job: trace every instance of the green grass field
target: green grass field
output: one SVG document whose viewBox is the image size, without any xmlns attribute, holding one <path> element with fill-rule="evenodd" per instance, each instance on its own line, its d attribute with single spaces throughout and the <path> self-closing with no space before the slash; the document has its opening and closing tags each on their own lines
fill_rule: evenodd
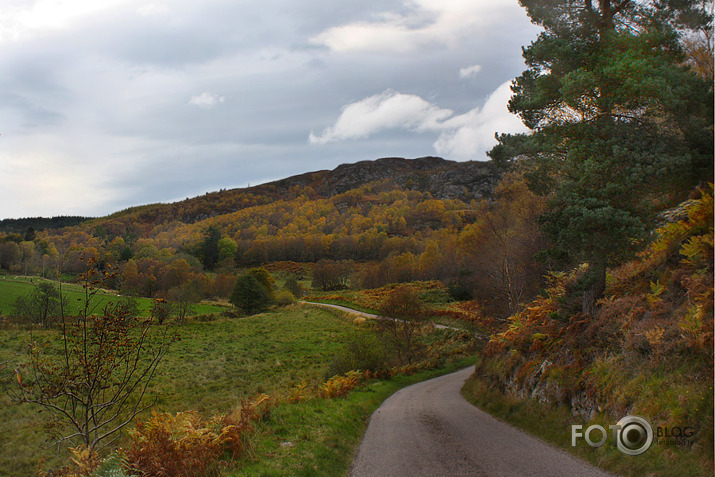
<svg viewBox="0 0 715 477">
<path fill-rule="evenodd" d="M 307 383 L 312 388 L 325 381 L 327 370 L 335 355 L 358 334 L 375 332 L 369 327 L 354 326 L 350 316 L 314 307 L 295 305 L 262 314 L 239 319 L 220 318 L 209 322 L 190 321 L 182 325 L 169 325 L 182 338 L 173 344 L 150 388 L 151 394 L 157 398 L 156 410 L 171 412 L 194 410 L 206 417 L 234 409 L 242 399 L 261 393 L 284 397 L 296 384 Z M 224 469 L 223 476 L 266 475 L 340 475 L 346 472 L 371 412 L 391 393 L 404 386 L 447 371 L 443 369 L 422 372 L 414 375 L 373 381 L 344 398 L 331 399 L 315 398 L 295 404 L 281 403 L 259 422 L 251 450 L 237 462 Z M 44 470 L 67 462 L 67 454 L 47 447 L 48 414 L 31 405 L 12 403 L 6 391 L 14 384 L 14 368 L 22 365 L 31 333 L 39 340 L 57 340 L 57 332 L 50 330 L 28 330 L 9 326 L 0 329 L 0 363 L 5 363 L 0 384 L 0 476 L 34 475 L 39 461 L 45 458 Z M 451 364 L 451 369 L 471 363 L 472 359 Z M 292 442 L 292 447 L 281 446 L 285 442 Z"/>
<path fill-rule="evenodd" d="M 0 315 L 13 315 L 13 305 L 19 296 L 30 294 L 33 290 L 34 285 L 40 281 L 50 281 L 36 277 L 27 277 L 4 275 L 0 275 Z M 83 306 L 85 298 L 85 291 L 81 285 L 69 283 L 62 283 L 62 290 L 67 299 L 68 313 L 75 313 Z M 99 290 L 92 303 L 93 308 L 100 312 L 107 303 L 115 303 L 122 298 L 115 292 L 107 290 Z M 227 307 L 203 303 L 192 304 L 192 315 L 204 315 L 223 311 Z M 154 300 L 147 298 L 137 298 L 139 309 L 146 314 L 150 311 Z"/>
<path fill-rule="evenodd" d="M 352 326 L 351 321 L 324 310 L 295 306 L 241 319 L 220 319 L 209 322 L 190 322 L 183 325 L 174 325 L 172 331 L 179 333 L 181 340 L 172 345 L 150 390 L 158 399 L 156 410 L 174 412 L 194 409 L 207 415 L 232 410 L 242 399 L 260 392 L 273 393 L 288 389 L 301 382 L 321 382 L 333 356 L 352 334 L 361 331 Z M 11 402 L 5 390 L 14 383 L 12 370 L 23 360 L 30 337 L 30 330 L 0 329 L 0 363 L 12 359 L 3 372 L 3 381 L 0 387 L 0 475 L 33 475 L 39 460 L 44 457 L 51 463 L 61 462 L 67 455 L 46 448 L 44 425 L 48 422 L 46 413 L 38 413 L 38 409 L 30 405 L 21 405 Z M 56 340 L 56 331 L 34 330 L 34 336 L 39 339 Z"/>
</svg>

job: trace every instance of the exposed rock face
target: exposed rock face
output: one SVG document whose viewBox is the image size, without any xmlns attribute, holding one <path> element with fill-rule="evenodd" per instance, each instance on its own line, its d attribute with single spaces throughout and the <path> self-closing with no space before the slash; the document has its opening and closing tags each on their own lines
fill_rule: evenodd
<svg viewBox="0 0 715 477">
<path fill-rule="evenodd" d="M 501 175 L 500 171 L 490 162 L 455 162 L 436 157 L 424 157 L 415 159 L 388 158 L 341 165 L 331 171 L 321 171 L 295 176 L 265 185 L 289 188 L 296 185 L 313 187 L 317 194 L 324 197 L 332 197 L 373 181 L 388 180 L 405 189 L 431 193 L 436 198 L 470 200 L 490 197 Z"/>
<path fill-rule="evenodd" d="M 503 378 L 496 383 L 503 393 L 525 400 L 534 399 L 543 404 L 558 404 L 567 405 L 574 416 L 579 416 L 588 421 L 592 420 L 602 410 L 594 396 L 583 390 L 569 393 L 560 385 L 553 380 L 544 379 L 543 371 L 551 364 L 547 359 L 537 371 L 520 380 L 513 375 Z"/>
</svg>

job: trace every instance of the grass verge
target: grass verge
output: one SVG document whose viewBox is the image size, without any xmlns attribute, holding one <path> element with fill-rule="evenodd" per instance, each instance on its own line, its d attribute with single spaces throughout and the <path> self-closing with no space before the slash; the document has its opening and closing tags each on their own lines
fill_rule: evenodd
<svg viewBox="0 0 715 477">
<path fill-rule="evenodd" d="M 663 445 L 655 441 L 649 450 L 638 456 L 629 456 L 622 453 L 615 447 L 610 436 L 606 444 L 598 448 L 592 448 L 583 439 L 579 439 L 576 447 L 571 447 L 571 425 L 583 425 L 584 429 L 593 424 L 599 424 L 606 429 L 616 422 L 608 422 L 605 418 L 600 416 L 589 422 L 585 422 L 581 417 L 573 415 L 566 407 L 539 403 L 535 400 L 521 399 L 505 395 L 478 376 L 472 376 L 465 384 L 461 392 L 468 401 L 497 418 L 610 472 L 624 476 L 674 477 L 687 476 L 705 476 L 712 475 L 712 469 L 704 469 L 698 456 L 692 449 Z M 600 434 L 596 433 L 593 438 L 600 438 Z"/>
<path fill-rule="evenodd" d="M 369 416 L 392 394 L 403 387 L 452 372 L 470 365 L 476 361 L 476 357 L 470 357 L 449 364 L 442 368 L 423 371 L 409 376 L 400 375 L 387 380 L 373 380 L 343 398 L 329 399 L 320 398 L 292 404 L 282 404 L 273 409 L 265 420 L 260 423 L 251 453 L 238 469 L 227 474 L 233 477 L 254 476 L 339 476 L 347 473 L 366 427 Z"/>
</svg>

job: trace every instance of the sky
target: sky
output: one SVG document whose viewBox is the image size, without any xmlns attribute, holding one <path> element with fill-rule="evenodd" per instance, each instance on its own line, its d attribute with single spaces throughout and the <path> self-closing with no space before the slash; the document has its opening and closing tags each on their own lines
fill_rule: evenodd
<svg viewBox="0 0 715 477">
<path fill-rule="evenodd" d="M 494 133 L 523 131 L 520 121 L 506 110 L 511 81 L 525 69 L 520 50 L 539 34 L 516 0 L 158 0 L 3 0 L 0 28 L 0 218 L 70 215 L 101 216 L 136 205 L 175 201 L 222 189 L 244 187 L 311 171 L 334 168 L 341 164 L 387 157 L 413 158 L 431 155 L 458 161 L 488 159 L 485 153 L 495 144 Z"/>
</svg>

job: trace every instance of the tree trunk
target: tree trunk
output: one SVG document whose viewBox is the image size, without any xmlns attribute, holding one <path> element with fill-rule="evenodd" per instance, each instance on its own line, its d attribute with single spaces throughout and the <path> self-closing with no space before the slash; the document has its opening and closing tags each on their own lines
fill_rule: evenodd
<svg viewBox="0 0 715 477">
<path fill-rule="evenodd" d="M 589 276 L 588 285 L 583 294 L 582 311 L 585 315 L 594 316 L 597 310 L 596 303 L 603 295 L 605 291 L 606 279 L 606 266 L 604 262 L 600 261 L 595 261 L 589 264 Z"/>
</svg>

